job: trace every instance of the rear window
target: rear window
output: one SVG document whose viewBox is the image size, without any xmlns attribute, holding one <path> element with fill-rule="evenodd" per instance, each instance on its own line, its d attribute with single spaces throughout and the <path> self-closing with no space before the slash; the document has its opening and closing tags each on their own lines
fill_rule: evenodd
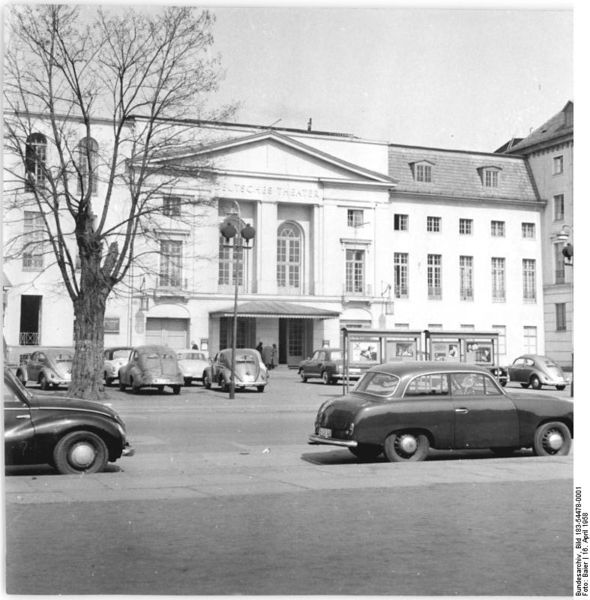
<svg viewBox="0 0 590 600">
<path fill-rule="evenodd" d="M 354 391 L 358 391 L 372 394 L 380 396 L 389 396 L 394 393 L 399 383 L 399 378 L 396 376 L 391 374 L 378 372 L 369 372 L 364 375 L 355 386 Z"/>
</svg>

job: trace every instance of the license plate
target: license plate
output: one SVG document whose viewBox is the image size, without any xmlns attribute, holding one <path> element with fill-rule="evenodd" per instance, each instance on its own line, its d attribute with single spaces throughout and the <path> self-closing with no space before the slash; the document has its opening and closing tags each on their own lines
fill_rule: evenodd
<svg viewBox="0 0 590 600">
<path fill-rule="evenodd" d="M 326 438 L 330 438 L 331 436 L 331 429 L 320 427 L 318 430 L 318 435 L 321 437 Z"/>
</svg>

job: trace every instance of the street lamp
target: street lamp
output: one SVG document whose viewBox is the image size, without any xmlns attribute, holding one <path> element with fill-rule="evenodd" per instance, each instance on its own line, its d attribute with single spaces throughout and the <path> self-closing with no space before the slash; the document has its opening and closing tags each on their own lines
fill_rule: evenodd
<svg viewBox="0 0 590 600">
<path fill-rule="evenodd" d="M 240 262 L 240 258 L 245 250 L 250 249 L 249 243 L 254 238 L 256 233 L 254 228 L 248 224 L 242 227 L 242 222 L 240 216 L 240 212 L 238 203 L 234 201 L 236 210 L 235 214 L 236 218 L 232 219 L 228 216 L 219 227 L 221 234 L 226 241 L 225 248 L 232 248 L 233 252 L 234 265 L 233 274 L 235 287 L 234 292 L 233 324 L 232 347 L 231 368 L 229 398 L 232 399 L 235 397 L 235 364 L 237 329 L 237 314 L 239 281 L 238 277 Z M 239 232 L 234 222 L 238 224 L 242 228 Z"/>
<path fill-rule="evenodd" d="M 573 262 L 574 250 L 573 244 L 568 241 L 570 238 L 570 233 L 568 232 L 573 232 L 573 228 L 565 223 L 557 234 L 556 239 L 560 242 L 566 242 L 562 250 L 562 253 L 565 259 L 564 264 L 569 266 L 573 266 Z"/>
</svg>

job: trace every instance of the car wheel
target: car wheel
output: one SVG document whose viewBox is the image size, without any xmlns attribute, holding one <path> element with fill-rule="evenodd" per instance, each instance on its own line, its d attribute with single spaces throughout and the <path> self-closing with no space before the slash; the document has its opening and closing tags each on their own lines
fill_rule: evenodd
<svg viewBox="0 0 590 600">
<path fill-rule="evenodd" d="M 533 389 L 537 390 L 541 389 L 542 385 L 540 379 L 535 375 L 531 377 L 530 382 L 531 386 Z"/>
<path fill-rule="evenodd" d="M 383 448 L 381 446 L 369 444 L 360 444 L 356 447 L 350 447 L 349 450 L 354 456 L 362 460 L 371 460 L 376 458 L 383 452 Z"/>
<path fill-rule="evenodd" d="M 303 383 L 306 383 L 308 380 L 307 376 L 305 374 L 304 370 L 302 369 L 299 370 L 299 375 Z"/>
<path fill-rule="evenodd" d="M 21 382 L 23 386 L 26 386 L 27 382 L 27 380 L 23 372 L 22 371 L 18 371 L 17 373 L 17 377 L 20 382 Z"/>
<path fill-rule="evenodd" d="M 528 383 L 520 383 L 521 387 L 525 389 L 529 388 L 530 384 Z"/>
<path fill-rule="evenodd" d="M 203 386 L 207 389 L 210 389 L 212 384 L 211 380 L 207 373 L 205 373 L 207 372 L 203 373 L 203 379 L 202 377 L 203 382 Z"/>
<path fill-rule="evenodd" d="M 495 447 L 491 448 L 491 450 L 495 455 L 503 457 L 509 456 L 513 454 L 516 449 L 517 448 L 511 447 Z"/>
<path fill-rule="evenodd" d="M 324 370 L 321 375 L 322 381 L 324 384 L 325 385 L 331 385 L 333 381 L 329 373 L 325 370 Z"/>
<path fill-rule="evenodd" d="M 219 383 L 219 385 L 222 391 L 224 392 L 228 392 L 229 390 L 229 384 L 223 376 L 220 376 Z"/>
<path fill-rule="evenodd" d="M 42 374 L 39 380 L 39 384 L 42 390 L 49 390 L 50 387 L 49 382 L 44 374 Z"/>
<path fill-rule="evenodd" d="M 423 461 L 427 457 L 429 448 L 429 442 L 427 436 L 423 434 L 410 431 L 402 431 L 391 434 L 386 438 L 384 446 L 384 452 L 387 459 L 391 462 Z"/>
<path fill-rule="evenodd" d="M 57 444 L 54 449 L 53 456 L 55 467 L 60 473 L 65 474 L 95 473 L 103 470 L 107 463 L 108 459 L 108 450 L 104 441 L 97 435 L 91 432 L 85 431 L 74 431 L 64 436 Z"/>
<path fill-rule="evenodd" d="M 178 395 L 180 392 L 181 386 L 179 385 L 173 385 L 172 388 L 173 394 Z"/>
<path fill-rule="evenodd" d="M 564 390 L 566 386 L 564 385 L 557 385 L 556 388 L 558 391 L 562 391 Z"/>
<path fill-rule="evenodd" d="M 119 376 L 119 390 L 121 391 L 125 391 L 126 387 L 126 386 L 122 379 L 121 380 L 121 376 Z"/>
<path fill-rule="evenodd" d="M 537 456 L 568 455 L 571 445 L 571 435 L 567 426 L 560 422 L 550 422 L 542 425 L 536 430 L 533 443 L 533 451 Z"/>
<path fill-rule="evenodd" d="M 104 376 L 105 384 L 108 388 L 109 387 L 113 384 L 114 378 L 110 377 L 109 378 L 105 372 Z"/>
<path fill-rule="evenodd" d="M 184 385 L 188 387 L 189 386 L 191 386 L 192 382 L 192 378 L 185 378 L 184 381 Z"/>
<path fill-rule="evenodd" d="M 140 386 L 135 384 L 134 379 L 132 378 L 130 378 L 130 385 L 133 393 L 135 394 L 139 394 L 140 390 Z"/>
<path fill-rule="evenodd" d="M 257 391 L 260 392 L 264 392 L 265 388 L 265 385 L 258 385 L 257 387 Z"/>
</svg>

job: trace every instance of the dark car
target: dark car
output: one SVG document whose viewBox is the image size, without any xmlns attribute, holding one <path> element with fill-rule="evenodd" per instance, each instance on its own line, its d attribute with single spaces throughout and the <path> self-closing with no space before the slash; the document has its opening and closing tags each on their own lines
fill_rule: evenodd
<svg viewBox="0 0 590 600">
<path fill-rule="evenodd" d="M 339 382 L 345 379 L 345 374 L 343 357 L 343 353 L 341 349 L 334 348 L 323 348 L 315 351 L 311 357 L 301 362 L 298 368 L 298 373 L 304 383 L 311 378 L 319 378 L 327 385 Z M 370 354 L 365 355 L 360 355 L 358 360 L 350 362 L 348 370 L 348 378 L 351 380 L 358 380 L 364 372 L 372 366 L 378 364 L 377 357 Z"/>
<path fill-rule="evenodd" d="M 184 377 L 179 367 L 176 352 L 170 347 L 159 345 L 145 345 L 135 347 L 130 354 L 129 361 L 119 370 L 119 389 L 124 391 L 128 385 L 134 393 L 139 393 L 141 388 L 154 387 L 161 391 L 167 386 L 171 387 L 174 394 L 179 394 L 181 387 L 184 383 Z"/>
<path fill-rule="evenodd" d="M 65 397 L 48 395 L 35 396 L 23 386 L 10 370 L 4 369 L 4 419 L 5 461 L 7 465 L 49 464 L 62 474 L 96 473 L 103 470 L 108 462 L 114 462 L 122 456 L 132 456 L 134 451 L 129 444 L 124 423 L 113 409 L 101 403 Z"/>
<path fill-rule="evenodd" d="M 383 364 L 372 368 L 362 377 L 349 395 L 323 403 L 316 417 L 314 433 L 309 437 L 309 443 L 334 445 L 348 448 L 356 457 L 367 459 L 377 457 L 382 451 L 391 462 L 420 461 L 427 457 L 429 449 L 475 449 L 488 448 L 500 455 L 508 455 L 518 449 L 532 447 L 536 455 L 564 455 L 569 452 L 573 435 L 573 404 L 571 400 L 535 394 L 509 394 L 499 385 L 486 368 L 457 363 L 429 362 Z"/>
<path fill-rule="evenodd" d="M 541 389 L 543 385 L 555 386 L 557 390 L 563 390 L 569 382 L 560 366 L 551 359 L 547 357 L 538 355 L 529 354 L 518 357 L 507 369 L 510 381 L 515 382 L 519 382 L 523 388 Z"/>
<path fill-rule="evenodd" d="M 244 389 L 248 387 L 255 387 L 260 392 L 264 392 L 269 377 L 267 369 L 262 360 L 260 353 L 256 349 L 243 348 L 236 350 L 234 377 L 235 389 Z M 208 390 L 214 382 L 225 391 L 229 389 L 231 378 L 232 349 L 223 349 L 215 356 L 212 362 L 203 372 L 203 384 Z"/>
<path fill-rule="evenodd" d="M 71 372 L 73 360 L 73 350 L 68 348 L 42 348 L 33 352 L 27 360 L 17 368 L 16 375 L 24 387 L 28 382 L 37 383 L 43 390 L 47 390 L 51 387 L 56 388 L 61 385 L 65 385 L 69 386 L 71 382 Z"/>
</svg>

